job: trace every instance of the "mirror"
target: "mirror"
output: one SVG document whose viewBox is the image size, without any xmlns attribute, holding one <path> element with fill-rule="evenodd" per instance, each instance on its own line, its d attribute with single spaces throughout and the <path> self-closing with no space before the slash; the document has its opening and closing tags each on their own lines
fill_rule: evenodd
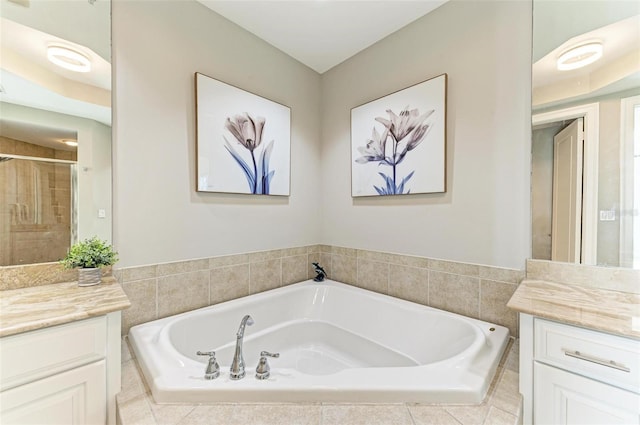
<svg viewBox="0 0 640 425">
<path fill-rule="evenodd" d="M 70 245 L 77 240 L 95 236 L 111 242 L 111 28 L 109 0 L 0 0 L 1 37 L 0 124 L 0 266 L 18 265 L 57 261 L 65 255 Z"/>
<path fill-rule="evenodd" d="M 538 259 L 606 266 L 640 268 L 640 2 L 627 1 L 555 1 L 533 0 L 532 143 L 532 258 Z"/>
</svg>

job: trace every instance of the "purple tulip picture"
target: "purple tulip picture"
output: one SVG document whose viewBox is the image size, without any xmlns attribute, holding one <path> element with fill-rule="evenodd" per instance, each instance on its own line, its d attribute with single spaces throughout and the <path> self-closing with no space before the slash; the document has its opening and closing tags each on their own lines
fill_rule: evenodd
<svg viewBox="0 0 640 425">
<path fill-rule="evenodd" d="M 352 196 L 378 196 L 444 192 L 446 89 L 446 74 L 432 79 L 352 109 Z"/>
</svg>

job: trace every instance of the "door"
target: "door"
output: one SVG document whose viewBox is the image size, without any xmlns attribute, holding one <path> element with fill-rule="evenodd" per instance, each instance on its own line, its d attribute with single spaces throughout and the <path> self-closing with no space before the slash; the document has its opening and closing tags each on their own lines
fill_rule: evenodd
<svg viewBox="0 0 640 425">
<path fill-rule="evenodd" d="M 580 263 L 581 257 L 582 198 L 583 150 L 583 118 L 578 118 L 554 137 L 552 213 L 552 247 L 551 260 L 555 261 Z"/>
</svg>

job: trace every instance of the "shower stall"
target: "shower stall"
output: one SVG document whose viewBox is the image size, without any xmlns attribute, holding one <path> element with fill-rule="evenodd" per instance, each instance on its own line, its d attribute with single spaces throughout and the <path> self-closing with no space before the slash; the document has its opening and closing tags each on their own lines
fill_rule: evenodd
<svg viewBox="0 0 640 425">
<path fill-rule="evenodd" d="M 77 166 L 75 161 L 13 155 L 2 155 L 0 159 L 0 266 L 18 265 L 58 261 L 65 256 L 70 246 L 77 238 Z"/>
</svg>

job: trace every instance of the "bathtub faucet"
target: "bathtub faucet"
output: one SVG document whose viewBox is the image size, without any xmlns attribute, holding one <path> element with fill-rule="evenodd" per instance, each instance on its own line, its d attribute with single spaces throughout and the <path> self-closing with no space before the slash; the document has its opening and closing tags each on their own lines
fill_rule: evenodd
<svg viewBox="0 0 640 425">
<path fill-rule="evenodd" d="M 245 364 L 243 356 L 243 339 L 246 325 L 252 326 L 254 322 L 250 315 L 245 315 L 241 321 L 237 334 L 237 338 L 235 352 L 233 360 L 230 369 L 230 378 L 233 380 L 238 380 L 244 378 L 245 374 Z"/>
<path fill-rule="evenodd" d="M 315 278 L 314 277 L 314 281 L 318 282 L 322 282 L 325 278 L 327 275 L 324 269 L 317 262 L 311 263 L 314 267 L 314 269 L 317 274 Z"/>
</svg>

